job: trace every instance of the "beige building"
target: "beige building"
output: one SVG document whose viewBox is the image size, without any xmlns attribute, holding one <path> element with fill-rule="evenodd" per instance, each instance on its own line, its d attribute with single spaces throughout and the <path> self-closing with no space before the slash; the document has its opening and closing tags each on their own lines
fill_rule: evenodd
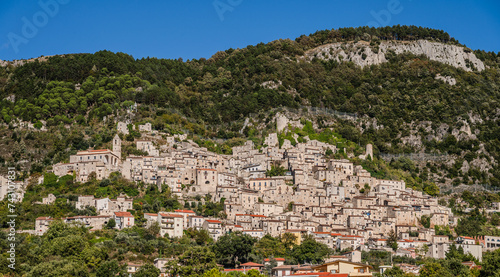
<svg viewBox="0 0 500 277">
<path fill-rule="evenodd" d="M 317 266 L 313 266 L 312 269 L 316 272 L 326 272 L 344 274 L 348 274 L 348 276 L 358 277 L 367 276 L 372 276 L 372 266 L 361 263 L 350 262 L 341 260 L 337 260 Z"/>
<path fill-rule="evenodd" d="M 116 228 L 120 230 L 125 228 L 129 228 L 133 226 L 134 226 L 134 216 L 129 212 L 115 212 L 113 216 L 116 222 Z"/>
<path fill-rule="evenodd" d="M 38 217 L 35 221 L 35 234 L 40 236 L 42 235 L 48 230 L 50 223 L 54 221 L 54 218 L 48 217 Z"/>
<path fill-rule="evenodd" d="M 175 237 L 182 237 L 183 233 L 183 216 L 178 214 L 166 213 L 158 213 L 158 222 L 160 226 L 160 235 L 164 237 L 167 235 L 172 238 Z"/>
<path fill-rule="evenodd" d="M 218 183 L 218 173 L 215 169 L 203 168 L 198 168 L 200 169 L 196 169 L 196 189 L 194 186 L 192 192 L 203 193 L 210 193 L 215 194 L 217 185 Z"/>
<path fill-rule="evenodd" d="M 202 228 L 208 232 L 211 238 L 215 241 L 220 237 L 223 235 L 222 232 L 222 222 L 218 220 L 212 220 L 208 219 L 204 221 L 203 226 Z"/>
<path fill-rule="evenodd" d="M 97 181 L 109 177 L 110 172 L 120 171 L 121 165 L 121 140 L 117 134 L 113 139 L 113 150 L 105 149 L 80 151 L 75 155 L 70 155 L 70 164 L 57 164 L 53 166 L 54 175 L 61 176 L 71 174 L 74 170 L 77 176 L 77 180 L 81 182 L 87 182 L 91 173 L 95 173 Z"/>
<path fill-rule="evenodd" d="M 175 210 L 174 214 L 178 214 L 183 216 L 183 228 L 186 229 L 188 228 L 189 217 L 196 216 L 196 213 L 194 211 L 190 210 Z"/>
</svg>

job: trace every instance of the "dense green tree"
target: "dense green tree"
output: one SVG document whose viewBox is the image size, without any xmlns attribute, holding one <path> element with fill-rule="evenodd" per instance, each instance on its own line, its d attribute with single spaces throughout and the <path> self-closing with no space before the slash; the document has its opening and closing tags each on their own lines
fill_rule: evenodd
<svg viewBox="0 0 500 277">
<path fill-rule="evenodd" d="M 84 277 L 89 276 L 88 270 L 85 265 L 77 261 L 72 260 L 68 259 L 69 260 L 53 260 L 35 265 L 27 275 L 31 277 L 42 276 L 48 276 L 63 277 L 67 276 Z"/>
<path fill-rule="evenodd" d="M 96 275 L 98 276 L 107 277 L 116 277 L 114 276 L 123 277 L 128 276 L 125 269 L 125 265 L 121 265 L 116 261 L 118 260 L 113 260 L 109 261 L 106 261 L 102 263 L 96 271 Z"/>
<path fill-rule="evenodd" d="M 384 271 L 385 272 L 381 275 L 384 277 L 405 277 L 405 273 L 400 267 L 396 266 L 393 267 L 388 269 Z"/>
<path fill-rule="evenodd" d="M 159 276 L 160 274 L 160 270 L 153 265 L 151 264 L 146 264 L 142 266 L 141 266 L 137 272 L 132 275 L 135 277 L 142 277 Z"/>
<path fill-rule="evenodd" d="M 482 266 L 480 271 L 480 275 L 481 277 L 494 276 L 500 276 L 500 249 L 490 252 L 485 252 L 483 256 L 483 261 Z"/>
<path fill-rule="evenodd" d="M 294 246 L 292 250 L 291 255 L 297 263 L 302 263 L 321 264 L 327 256 L 331 252 L 326 245 L 318 242 L 310 237 L 305 237 L 300 245 Z"/>
<path fill-rule="evenodd" d="M 249 257 L 248 256 L 251 252 L 256 239 L 246 234 L 242 234 L 241 232 L 231 232 L 233 233 L 226 234 L 220 237 L 214 245 L 213 250 L 222 265 L 232 267 L 236 266 L 238 264 L 247 262 Z"/>
<path fill-rule="evenodd" d="M 214 268 L 218 268 L 216 256 L 208 247 L 204 247 L 196 246 L 188 249 L 181 255 L 175 260 L 168 263 L 167 270 L 171 273 L 169 274 L 184 276 L 198 276 Z"/>
<path fill-rule="evenodd" d="M 453 274 L 439 263 L 437 262 L 427 262 L 429 263 L 425 263 L 423 267 L 421 268 L 419 272 L 419 276 L 424 277 L 451 277 L 454 275 Z"/>
<path fill-rule="evenodd" d="M 111 218 L 106 225 L 107 228 L 112 229 L 116 227 L 116 223 L 115 219 Z"/>
<path fill-rule="evenodd" d="M 398 246 L 398 238 L 396 233 L 391 228 L 391 230 L 388 235 L 386 243 L 387 243 L 387 246 L 391 248 L 395 251 L 397 250 Z"/>
<path fill-rule="evenodd" d="M 272 237 L 271 235 L 267 234 L 263 237 L 255 244 L 254 249 L 255 254 L 264 258 L 275 257 L 283 257 L 286 253 L 286 248 L 283 242 L 278 238 Z"/>
</svg>

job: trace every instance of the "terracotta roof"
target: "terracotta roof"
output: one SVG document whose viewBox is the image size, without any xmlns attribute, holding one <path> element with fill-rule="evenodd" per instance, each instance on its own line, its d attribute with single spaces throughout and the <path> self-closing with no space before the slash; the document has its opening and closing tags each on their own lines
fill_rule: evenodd
<svg viewBox="0 0 500 277">
<path fill-rule="evenodd" d="M 188 213 L 196 213 L 194 211 L 190 210 L 175 210 L 175 212 Z"/>
<path fill-rule="evenodd" d="M 221 221 L 217 220 L 206 220 L 206 222 L 213 223 L 223 223 Z"/>
<path fill-rule="evenodd" d="M 306 273 L 300 273 L 289 275 L 290 276 L 313 276 L 330 277 L 347 277 L 350 275 L 346 273 L 339 273 L 321 272 L 308 272 Z"/>
<path fill-rule="evenodd" d="M 272 268 L 273 270 L 280 269 L 290 269 L 294 267 L 296 267 L 296 265 L 282 265 L 280 266 L 279 266 Z"/>
<path fill-rule="evenodd" d="M 129 212 L 115 212 L 115 214 L 114 212 L 115 216 L 120 217 L 133 217 L 133 215 Z"/>
<path fill-rule="evenodd" d="M 164 213 L 158 213 L 163 217 L 170 217 L 183 218 L 183 216 L 181 215 L 176 214 Z"/>
<path fill-rule="evenodd" d="M 87 150 L 90 152 L 103 152 L 110 151 L 112 150 L 106 149 L 100 149 L 98 150 Z"/>
<path fill-rule="evenodd" d="M 274 260 L 279 261 L 285 261 L 285 258 L 274 258 Z M 269 260 L 271 259 L 268 258 L 264 259 L 264 261 L 271 261 Z"/>
<path fill-rule="evenodd" d="M 54 220 L 54 218 L 48 217 L 40 217 L 36 218 L 36 220 Z"/>
<path fill-rule="evenodd" d="M 252 262 L 249 262 L 242 264 L 239 266 L 243 266 L 258 267 L 263 267 L 264 265 Z"/>
</svg>

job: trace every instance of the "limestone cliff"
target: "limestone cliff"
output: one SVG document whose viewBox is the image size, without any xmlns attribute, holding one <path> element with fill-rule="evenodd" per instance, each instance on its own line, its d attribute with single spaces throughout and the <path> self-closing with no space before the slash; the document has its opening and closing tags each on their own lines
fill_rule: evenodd
<svg viewBox="0 0 500 277">
<path fill-rule="evenodd" d="M 355 43 L 335 43 L 323 45 L 306 52 L 303 58 L 307 60 L 311 60 L 316 57 L 323 60 L 350 61 L 362 67 L 387 62 L 386 55 L 391 49 L 396 54 L 400 54 L 406 52 L 410 52 L 416 55 L 425 55 L 431 60 L 440 62 L 469 71 L 475 70 L 480 71 L 484 70 L 485 66 L 482 61 L 477 58 L 468 48 L 423 40 L 417 41 L 407 41 L 403 42 L 395 41 L 383 41 L 377 46 L 371 46 L 368 42 L 362 41 Z"/>
</svg>

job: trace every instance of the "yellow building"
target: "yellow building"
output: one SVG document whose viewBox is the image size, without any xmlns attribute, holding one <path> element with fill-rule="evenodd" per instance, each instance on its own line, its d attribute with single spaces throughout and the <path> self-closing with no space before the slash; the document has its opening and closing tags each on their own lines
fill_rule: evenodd
<svg viewBox="0 0 500 277">
<path fill-rule="evenodd" d="M 299 245 L 301 244 L 302 240 L 302 235 L 307 233 L 307 231 L 305 230 L 299 229 L 295 230 L 287 229 L 289 230 L 284 230 L 283 234 L 287 233 L 291 234 L 295 236 L 294 244 Z M 282 236 L 282 241 L 284 240 Z"/>
<path fill-rule="evenodd" d="M 361 263 L 350 262 L 342 260 L 337 260 L 320 265 L 311 267 L 316 272 L 326 272 L 333 273 L 348 274 L 348 276 L 372 276 L 371 269 L 372 271 L 372 266 Z"/>
</svg>

